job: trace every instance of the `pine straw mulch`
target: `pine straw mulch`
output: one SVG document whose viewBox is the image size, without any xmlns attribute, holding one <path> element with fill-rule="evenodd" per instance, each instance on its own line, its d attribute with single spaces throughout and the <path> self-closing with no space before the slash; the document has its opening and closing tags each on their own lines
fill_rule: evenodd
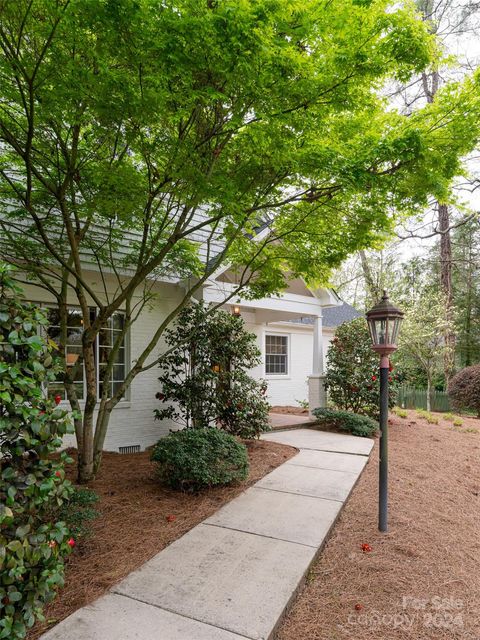
<svg viewBox="0 0 480 640">
<path fill-rule="evenodd" d="M 279 406 L 274 406 L 270 408 L 270 413 L 282 414 L 295 415 L 301 415 L 299 416 L 308 415 L 309 411 L 307 408 L 303 408 L 299 406 L 283 405 Z"/>
<path fill-rule="evenodd" d="M 247 443 L 250 465 L 249 477 L 245 482 L 233 486 L 211 489 L 195 495 L 178 492 L 161 486 L 155 478 L 154 467 L 149 458 L 149 452 L 123 455 L 112 453 L 104 453 L 101 470 L 97 479 L 88 485 L 100 496 L 94 508 L 102 514 L 93 522 L 93 536 L 80 543 L 67 561 L 65 586 L 59 593 L 56 599 L 45 611 L 47 624 L 37 624 L 28 635 L 28 640 L 35 640 L 50 626 L 57 623 L 81 607 L 93 601 L 126 576 L 168 545 L 188 531 L 269 472 L 297 453 L 296 448 L 267 441 L 252 441 Z M 74 480 L 75 470 L 73 465 L 66 471 L 69 477 Z"/>
<path fill-rule="evenodd" d="M 279 630 L 276 640 L 377 640 L 480 639 L 480 419 L 465 418 L 463 427 L 454 427 L 439 415 L 439 425 L 429 424 L 409 410 L 407 420 L 392 416 L 389 439 L 390 491 L 389 534 L 380 534 L 377 529 L 378 439 L 372 458 L 348 502 L 322 554 L 311 570 L 305 586 Z M 371 551 L 363 552 L 361 546 L 364 542 L 371 546 Z"/>
</svg>

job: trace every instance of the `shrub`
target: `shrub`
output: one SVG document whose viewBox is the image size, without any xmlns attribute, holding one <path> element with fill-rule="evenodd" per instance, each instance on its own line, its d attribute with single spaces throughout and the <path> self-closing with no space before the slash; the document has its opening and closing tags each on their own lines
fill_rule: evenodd
<svg viewBox="0 0 480 640">
<path fill-rule="evenodd" d="M 444 420 L 451 422 L 454 422 L 455 418 L 455 416 L 451 413 L 444 413 L 443 416 Z"/>
<path fill-rule="evenodd" d="M 249 464 L 246 446 L 237 441 L 234 436 L 214 427 L 208 427 L 201 429 L 185 429 L 181 431 L 173 432 L 159 441 L 154 447 L 151 458 L 157 465 L 158 474 L 161 480 L 173 488 L 188 491 L 197 491 L 204 488 L 229 484 L 233 482 L 245 480 L 248 476 Z"/>
<path fill-rule="evenodd" d="M 49 519 L 52 510 L 59 507 L 71 495 L 71 485 L 65 478 L 62 460 L 52 461 L 48 457 L 57 450 L 70 425 L 66 412 L 58 408 L 53 400 L 46 398 L 42 392 L 42 384 L 56 376 L 57 368 L 51 353 L 51 346 L 41 337 L 39 330 L 47 322 L 39 309 L 20 300 L 21 291 L 12 280 L 11 268 L 0 263 L 0 449 L 1 471 L 0 498 L 0 638 L 19 639 L 24 637 L 37 618 L 42 619 L 42 606 L 54 598 L 57 588 L 63 585 L 63 558 L 71 549 L 68 543 L 69 533 L 63 522 Z"/>
<path fill-rule="evenodd" d="M 454 426 L 462 426 L 463 424 L 463 420 L 460 418 L 455 418 L 453 422 Z"/>
<path fill-rule="evenodd" d="M 434 424 L 438 425 L 439 424 L 439 420 L 438 416 L 433 415 L 429 413 L 426 417 L 427 422 L 430 424 Z"/>
<path fill-rule="evenodd" d="M 58 517 L 65 522 L 71 534 L 76 540 L 88 538 L 92 533 L 91 522 L 101 514 L 92 507 L 99 499 L 98 495 L 91 489 L 75 487 L 69 501 L 62 506 L 58 513 Z"/>
<path fill-rule="evenodd" d="M 265 381 L 258 382 L 246 374 L 236 370 L 234 379 L 229 386 L 219 390 L 218 401 L 218 424 L 226 431 L 241 438 L 248 439 L 258 438 L 261 433 L 270 429 L 268 418 L 269 406 L 265 398 L 267 390 L 267 385 Z"/>
<path fill-rule="evenodd" d="M 408 416 L 408 414 L 406 410 L 396 407 L 392 410 L 394 414 L 401 418 L 407 418 Z"/>
<path fill-rule="evenodd" d="M 378 425 L 374 420 L 369 417 L 342 410 L 337 410 L 322 408 L 318 408 L 312 412 L 319 422 L 327 423 L 328 426 L 332 426 L 341 430 L 350 432 L 351 434 L 363 437 L 368 437 L 374 435 L 378 429 Z"/>
<path fill-rule="evenodd" d="M 378 419 L 380 382 L 379 381 L 379 361 L 378 356 L 371 347 L 371 340 L 365 318 L 357 318 L 338 327 L 327 354 L 327 371 L 325 382 L 329 399 L 337 408 L 362 414 Z M 396 377 L 392 370 L 390 375 L 389 396 L 389 408 L 395 406 L 396 392 Z"/>
<path fill-rule="evenodd" d="M 465 368 L 458 372 L 451 380 L 448 387 L 448 394 L 451 402 L 452 408 L 458 411 L 474 411 L 479 418 L 480 416 L 480 365 L 474 365 Z"/>
<path fill-rule="evenodd" d="M 162 389 L 157 395 L 163 406 L 154 412 L 157 419 L 171 419 L 183 426 L 199 428 L 219 426 L 230 433 L 245 438 L 259 437 L 260 433 L 270 429 L 268 414 L 270 407 L 266 398 L 266 382 L 253 379 L 249 374 L 249 370 L 260 363 L 260 353 L 256 344 L 256 336 L 246 331 L 243 319 L 221 310 L 212 311 L 203 302 L 186 307 L 180 314 L 174 328 L 167 330 L 165 340 L 169 350 L 160 363 L 160 381 Z"/>
</svg>

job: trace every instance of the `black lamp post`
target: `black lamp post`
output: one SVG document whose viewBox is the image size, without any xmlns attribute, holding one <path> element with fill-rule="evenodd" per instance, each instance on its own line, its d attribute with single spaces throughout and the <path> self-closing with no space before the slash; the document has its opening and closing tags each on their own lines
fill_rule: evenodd
<svg viewBox="0 0 480 640">
<path fill-rule="evenodd" d="M 372 347 L 380 356 L 380 428 L 381 432 L 380 441 L 379 492 L 379 530 L 385 533 L 388 529 L 388 395 L 389 357 L 397 348 L 397 340 L 404 313 L 402 311 L 390 303 L 385 289 L 381 301 L 370 310 L 366 315 L 372 341 Z"/>
</svg>

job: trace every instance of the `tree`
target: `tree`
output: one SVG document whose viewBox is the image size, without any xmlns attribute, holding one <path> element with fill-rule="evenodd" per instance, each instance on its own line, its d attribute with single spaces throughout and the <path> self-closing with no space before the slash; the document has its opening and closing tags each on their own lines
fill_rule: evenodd
<svg viewBox="0 0 480 640">
<path fill-rule="evenodd" d="M 171 418 L 186 428 L 220 427 L 233 434 L 245 438 L 259 437 L 260 433 L 270 429 L 268 419 L 269 405 L 266 399 L 266 381 L 258 382 L 249 375 L 249 370 L 260 363 L 260 352 L 256 344 L 256 335 L 246 331 L 243 319 L 221 310 L 212 311 L 205 304 L 197 303 L 184 308 L 178 317 L 174 327 L 167 329 L 165 336 L 168 353 L 160 362 L 161 375 L 159 379 L 163 390 L 157 395 L 163 407 L 155 412 L 157 419 Z"/>
<path fill-rule="evenodd" d="M 58 304 L 61 345 L 66 343 L 69 304 L 76 304 L 82 314 L 80 356 L 75 365 L 65 367 L 64 386 L 75 417 L 80 482 L 90 480 L 98 468 L 111 413 L 136 376 L 159 363 L 158 344 L 163 332 L 222 263 L 237 271 L 238 289 L 253 297 L 281 291 L 289 274 L 317 283 L 326 281 L 330 269 L 352 252 L 369 246 L 394 225 L 393 211 L 411 212 L 424 205 L 430 193 L 440 198 L 459 169 L 458 158 L 473 146 L 478 119 L 478 77 L 446 89 L 432 104 L 408 117 L 387 109 L 378 89 L 393 78 L 403 82 L 426 67 L 436 56 L 433 40 L 410 7 L 392 6 L 386 0 L 325 2 L 249 0 L 239 3 L 186 0 L 107 0 L 99 4 L 84 0 L 23 0 L 0 3 L 0 191 L 2 204 L 0 251 L 6 260 L 23 265 L 24 279 L 45 288 Z M 111 384 L 116 357 L 126 335 L 155 295 L 155 282 L 167 277 L 183 280 L 184 296 L 159 325 L 145 349 L 113 391 Z M 125 318 L 99 376 L 96 366 L 95 345 L 101 329 L 112 322 L 120 309 Z M 86 400 L 81 408 L 74 378 L 85 370 Z M 268 222 L 271 232 L 256 239 L 256 231 Z M 92 285 L 94 276 L 104 291 Z"/>
<path fill-rule="evenodd" d="M 430 411 L 434 377 L 437 372 L 441 369 L 446 350 L 452 348 L 444 339 L 445 331 L 449 330 L 446 325 L 447 321 L 444 314 L 444 299 L 433 289 L 427 288 L 412 302 L 408 308 L 404 308 L 405 312 L 405 317 L 400 331 L 399 348 L 397 352 L 395 361 L 400 363 L 402 369 L 407 372 L 409 368 L 420 368 L 425 375 L 427 383 L 427 410 Z"/>
<path fill-rule="evenodd" d="M 373 351 L 369 332 L 365 318 L 361 317 L 343 324 L 338 327 L 327 354 L 327 371 L 325 381 L 329 400 L 340 409 L 367 415 L 378 419 L 379 415 L 380 388 L 378 355 Z M 393 407 L 395 403 L 396 393 L 393 374 L 391 373 L 389 389 L 389 406 Z"/>
<path fill-rule="evenodd" d="M 461 49 L 458 45 L 461 38 L 468 40 L 468 33 L 475 33 L 479 26 L 480 4 L 474 0 L 459 3 L 455 0 L 417 0 L 416 4 L 431 32 L 436 35 L 444 54 L 441 58 L 428 68 L 424 69 L 416 81 L 410 82 L 404 92 L 405 105 L 408 113 L 419 102 L 433 103 L 440 88 L 445 81 L 445 76 L 464 73 L 468 65 L 465 60 L 458 60 L 453 72 L 449 52 L 453 50 L 458 58 Z M 455 300 L 452 282 L 453 272 L 452 242 L 451 237 L 453 223 L 450 203 L 446 198 L 431 202 L 431 208 L 435 210 L 436 223 L 433 234 L 439 237 L 438 249 L 439 263 L 439 283 L 444 302 L 445 328 L 444 340 L 448 347 L 444 351 L 444 360 L 443 367 L 446 384 L 455 372 L 455 351 L 456 335 L 454 317 Z M 423 233 L 423 237 L 428 238 L 432 235 Z"/>
<path fill-rule="evenodd" d="M 467 367 L 480 361 L 480 226 L 478 218 L 473 218 L 453 231 L 452 238 L 453 266 L 453 286 L 454 296 L 457 304 L 455 317 L 456 327 L 456 349 L 457 361 L 459 368 Z"/>
</svg>

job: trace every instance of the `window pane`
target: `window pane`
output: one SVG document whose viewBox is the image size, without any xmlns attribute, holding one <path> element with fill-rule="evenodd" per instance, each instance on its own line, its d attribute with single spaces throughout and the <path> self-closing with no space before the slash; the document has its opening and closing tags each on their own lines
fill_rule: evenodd
<svg viewBox="0 0 480 640">
<path fill-rule="evenodd" d="M 118 313 L 113 315 L 113 329 L 116 330 L 122 330 L 124 326 L 124 315 Z"/>
<path fill-rule="evenodd" d="M 114 365 L 113 368 L 113 372 L 112 379 L 115 381 L 123 381 L 125 377 L 125 366 L 124 364 L 120 364 L 118 365 Z"/>
<path fill-rule="evenodd" d="M 112 344 L 112 334 L 111 329 L 103 327 L 99 332 L 98 336 L 99 344 L 102 346 L 106 345 L 107 346 L 111 346 Z"/>
<path fill-rule="evenodd" d="M 265 354 L 265 371 L 267 375 L 286 375 L 288 372 L 288 336 L 266 335 Z"/>
</svg>

